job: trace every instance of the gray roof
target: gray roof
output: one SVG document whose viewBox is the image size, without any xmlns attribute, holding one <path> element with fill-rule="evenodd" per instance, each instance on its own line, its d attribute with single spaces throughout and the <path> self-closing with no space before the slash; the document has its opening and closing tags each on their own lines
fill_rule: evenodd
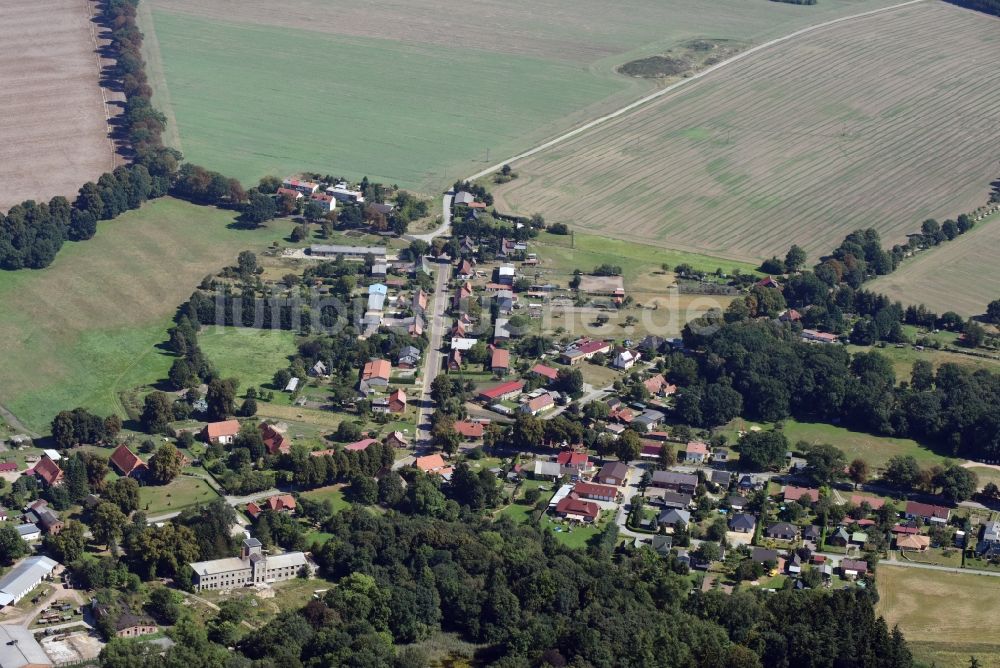
<svg viewBox="0 0 1000 668">
<path fill-rule="evenodd" d="M 250 548 L 257 547 L 262 547 L 262 543 L 258 539 L 250 537 L 252 538 L 247 538 L 243 541 L 243 545 Z"/>
<path fill-rule="evenodd" d="M 562 475 L 562 467 L 558 462 L 536 461 L 533 471 L 535 475 L 550 476 L 558 477 Z"/>
<path fill-rule="evenodd" d="M 687 485 L 696 487 L 698 483 L 698 479 L 696 475 L 686 474 L 670 471 L 657 471 L 653 473 L 652 480 L 654 484 L 677 485 Z"/>
<path fill-rule="evenodd" d="M 40 532 L 40 528 L 36 524 L 30 523 L 23 524 L 19 524 L 16 528 L 20 536 L 23 538 L 24 536 Z"/>
<path fill-rule="evenodd" d="M 371 254 L 377 257 L 386 255 L 386 247 L 366 246 L 332 245 L 317 244 L 310 247 L 311 253 L 315 254 L 334 255 L 348 255 L 361 256 Z"/>
<path fill-rule="evenodd" d="M 628 476 L 628 466 L 622 462 L 611 462 L 604 465 L 600 470 L 598 477 L 602 478 L 611 476 L 615 478 L 624 479 Z"/>
<path fill-rule="evenodd" d="M 777 551 L 759 547 L 754 547 L 751 554 L 751 558 L 756 562 L 777 561 L 778 555 Z"/>
<path fill-rule="evenodd" d="M 643 424 L 654 424 L 660 422 L 666 417 L 664 413 L 653 409 L 648 409 L 634 419 L 633 422 L 637 422 Z"/>
<path fill-rule="evenodd" d="M 661 513 L 658 519 L 658 523 L 665 524 L 673 524 L 679 521 L 687 525 L 690 521 L 690 512 L 685 510 L 675 509 L 669 509 Z"/>
<path fill-rule="evenodd" d="M 475 201 L 475 197 L 470 193 L 466 191 L 461 191 L 454 195 L 454 204 L 467 204 L 471 203 Z"/>
<path fill-rule="evenodd" d="M 26 595 L 43 578 L 48 576 L 58 566 L 58 562 L 48 557 L 42 556 L 32 556 L 23 560 L 13 567 L 0 581 L 0 604 L 5 605 L 16 599 Z"/>
<path fill-rule="evenodd" d="M 785 522 L 779 522 L 768 525 L 766 532 L 769 535 L 794 535 L 798 533 L 798 529 L 795 525 Z"/>
<path fill-rule="evenodd" d="M 20 668 L 24 666 L 52 666 L 52 662 L 44 652 L 31 631 L 24 627 L 9 625 L 0 625 L 0 668 Z"/>
<path fill-rule="evenodd" d="M 752 515 L 744 513 L 739 513 L 734 515 L 730 521 L 730 526 L 733 530 L 744 529 L 751 530 L 755 526 L 756 518 Z"/>
</svg>

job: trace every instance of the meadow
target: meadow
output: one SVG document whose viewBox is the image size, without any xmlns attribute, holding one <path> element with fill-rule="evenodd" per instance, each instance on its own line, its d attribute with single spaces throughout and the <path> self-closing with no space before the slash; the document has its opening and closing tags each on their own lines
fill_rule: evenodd
<svg viewBox="0 0 1000 668">
<path fill-rule="evenodd" d="M 1000 141 L 1000 126 L 989 119 L 1000 100 L 1000 20 L 943 3 L 922 4 L 838 24 L 763 50 L 584 133 L 512 165 L 520 178 L 496 189 L 498 206 L 521 213 L 545 212 L 547 220 L 627 240 L 748 260 L 783 254 L 793 242 L 804 247 L 813 259 L 835 247 L 847 232 L 873 225 L 888 243 L 903 241 L 926 218 L 955 216 L 985 204 L 991 180 L 996 178 L 995 154 L 985 148 Z"/>
<path fill-rule="evenodd" d="M 967 574 L 957 574 L 920 569 L 888 566 L 883 564 L 877 569 L 877 582 L 880 599 L 875 610 L 886 619 L 890 628 L 898 623 L 905 635 L 919 665 L 935 665 L 941 668 L 964 668 L 969 665 L 970 654 L 976 656 L 983 668 L 1000 666 L 1000 578 Z"/>
<path fill-rule="evenodd" d="M 275 372 L 288 366 L 289 358 L 297 352 L 294 332 L 279 330 L 262 330 L 246 328 L 213 326 L 204 328 L 199 334 L 199 343 L 203 351 L 222 377 L 239 379 L 241 392 L 249 387 L 270 385 Z"/>
<path fill-rule="evenodd" d="M 958 238 L 906 260 L 895 272 L 872 283 L 871 289 L 907 304 L 923 303 L 938 313 L 953 310 L 966 317 L 983 314 L 988 303 L 1000 296 L 1000 271 L 996 270 L 996 249 L 1000 247 L 1000 214 L 994 214 L 977 223 L 977 227 Z"/>
<path fill-rule="evenodd" d="M 188 297 L 202 278 L 233 262 L 241 249 L 261 250 L 288 232 L 280 220 L 255 230 L 233 229 L 233 213 L 166 198 L 147 203 L 140 209 L 99 225 L 97 235 L 87 242 L 67 244 L 50 267 L 39 271 L 0 272 L 0 347 L 4 352 L 4 362 L 0 367 L 0 403 L 34 431 L 46 432 L 51 418 L 60 410 L 83 406 L 102 414 L 123 413 L 119 392 L 163 379 L 173 359 L 160 348 L 177 307 Z"/>
<path fill-rule="evenodd" d="M 456 0 L 420 0 L 401 4 L 361 5 L 343 0 L 289 0 L 278 10 L 264 0 L 245 0 L 237 8 L 224 1 L 153 0 L 140 14 L 156 101 L 175 124 L 166 136 L 192 160 L 251 182 L 262 175 L 312 169 L 358 178 L 363 175 L 429 192 L 482 168 L 488 148 L 493 160 L 523 150 L 543 139 L 638 98 L 656 84 L 616 74 L 615 67 L 632 59 L 660 53 L 694 37 L 754 43 L 835 17 L 891 4 L 891 0 L 829 0 L 811 8 L 759 0 L 717 0 L 710 9 L 696 0 L 640 1 L 623 8 L 596 0 L 546 2 L 544 20 L 529 0 L 472 5 Z"/>
</svg>

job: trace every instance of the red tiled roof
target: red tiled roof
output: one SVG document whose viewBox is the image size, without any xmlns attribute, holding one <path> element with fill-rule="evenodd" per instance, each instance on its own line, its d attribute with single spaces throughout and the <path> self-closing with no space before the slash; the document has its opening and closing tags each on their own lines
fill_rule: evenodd
<svg viewBox="0 0 1000 668">
<path fill-rule="evenodd" d="M 577 466 L 586 465 L 589 461 L 589 456 L 585 453 L 569 451 L 563 451 L 558 454 L 557 461 L 561 466 Z"/>
<path fill-rule="evenodd" d="M 344 446 L 345 451 L 362 451 L 366 450 L 369 446 L 377 442 L 377 440 L 372 438 L 366 438 Z"/>
<path fill-rule="evenodd" d="M 536 412 L 554 404 L 554 401 L 551 394 L 543 394 L 528 401 L 526 405 L 531 412 Z"/>
<path fill-rule="evenodd" d="M 583 482 L 579 482 L 574 486 L 573 491 L 582 496 L 594 496 L 614 499 L 617 495 L 617 489 L 610 486 Z"/>
<path fill-rule="evenodd" d="M 240 423 L 236 420 L 227 420 L 225 421 L 208 423 L 204 429 L 205 433 L 210 441 L 212 440 L 227 436 L 234 436 L 239 433 L 240 427 Z"/>
<path fill-rule="evenodd" d="M 537 364 L 530 369 L 529 373 L 540 375 L 551 380 L 557 379 L 558 375 L 558 370 L 548 366 L 540 364 Z"/>
<path fill-rule="evenodd" d="M 585 516 L 595 520 L 600 516 L 600 507 L 595 503 L 581 500 L 572 496 L 568 496 L 559 501 L 556 507 L 556 512 L 577 515 Z"/>
<path fill-rule="evenodd" d="M 523 381 L 510 381 L 482 391 L 481 390 L 480 396 L 490 399 L 495 399 L 509 393 L 522 390 L 525 384 Z"/>
<path fill-rule="evenodd" d="M 415 466 L 420 470 L 426 472 L 431 472 L 443 469 L 447 466 L 441 454 L 438 453 L 430 455 L 415 458 Z"/>
<path fill-rule="evenodd" d="M 124 444 L 118 446 L 109 459 L 110 463 L 114 465 L 123 476 L 129 476 L 138 470 L 144 469 L 148 466 Z"/>
<path fill-rule="evenodd" d="M 493 350 L 491 358 L 491 368 L 494 369 L 500 368 L 505 369 L 509 369 L 510 361 L 510 354 L 508 350 L 501 348 L 497 348 Z"/>
<path fill-rule="evenodd" d="M 693 441 L 695 442 L 689 442 L 686 447 L 686 452 L 692 454 L 702 454 L 706 455 L 709 453 L 708 446 L 703 442 Z"/>
<path fill-rule="evenodd" d="M 368 380 L 376 378 L 388 380 L 391 374 L 391 365 L 389 360 L 373 360 L 366 363 L 363 369 L 362 376 L 362 380 Z"/>
<path fill-rule="evenodd" d="M 815 503 L 819 498 L 819 489 L 806 488 L 794 486 L 786 486 L 783 491 L 783 497 L 785 501 L 797 501 L 803 497 L 805 497 Z"/>
<path fill-rule="evenodd" d="M 46 455 L 41 458 L 34 468 L 34 474 L 42 479 L 49 486 L 55 485 L 62 481 L 63 472 L 59 466 L 51 459 Z"/>
<path fill-rule="evenodd" d="M 480 422 L 466 421 L 456 421 L 454 424 L 455 431 L 464 437 L 469 438 L 481 438 L 484 433 L 484 424 Z"/>
<path fill-rule="evenodd" d="M 882 508 L 885 504 L 885 499 L 861 495 L 852 495 L 850 501 L 853 505 L 860 506 L 866 502 L 874 510 Z"/>
<path fill-rule="evenodd" d="M 897 524 L 892 527 L 891 532 L 898 534 L 915 534 L 919 533 L 919 528 L 913 527 Z"/>
<path fill-rule="evenodd" d="M 291 443 L 289 439 L 272 425 L 267 423 L 262 423 L 260 427 L 262 439 L 267 451 L 272 455 L 280 453 L 284 454 L 290 451 Z"/>
<path fill-rule="evenodd" d="M 944 507 L 931 504 L 909 501 L 906 506 L 906 513 L 909 515 L 932 518 L 947 519 L 950 514 L 950 509 Z"/>
</svg>

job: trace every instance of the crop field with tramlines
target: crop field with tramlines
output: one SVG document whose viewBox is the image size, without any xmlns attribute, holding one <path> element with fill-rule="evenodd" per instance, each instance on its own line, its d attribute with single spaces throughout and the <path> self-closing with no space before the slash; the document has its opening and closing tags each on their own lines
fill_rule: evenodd
<svg viewBox="0 0 1000 668">
<path fill-rule="evenodd" d="M 259 0 L 152 0 L 139 6 L 156 106 L 162 108 L 171 124 L 165 137 L 193 161 L 244 180 L 305 169 L 373 179 L 431 192 L 482 169 L 485 161 L 513 154 L 647 94 L 659 82 L 621 75 L 615 68 L 633 59 L 661 54 L 693 39 L 725 40 L 742 45 L 757 43 L 827 20 L 892 4 L 893 0 L 825 0 L 816 6 L 797 6 L 764 0 L 637 0 L 625 6 L 600 0 L 550 0 L 542 6 L 530 0 L 467 2 L 463 0 L 417 0 L 401 3 L 359 3 L 348 0 L 290 0 L 279 5 Z"/>
<path fill-rule="evenodd" d="M 549 222 L 566 222 L 590 231 L 669 247 L 743 259 L 758 259 L 783 252 L 794 242 L 808 250 L 813 258 L 832 249 L 847 232 L 860 227 L 877 227 L 887 242 L 900 242 L 927 217 L 950 218 L 984 204 L 998 170 L 995 148 L 1000 142 L 1000 19 L 943 3 L 928 2 L 831 26 L 776 45 L 683 86 L 657 100 L 514 165 L 520 177 L 497 190 L 499 206 L 518 212 L 544 211 Z"/>
</svg>

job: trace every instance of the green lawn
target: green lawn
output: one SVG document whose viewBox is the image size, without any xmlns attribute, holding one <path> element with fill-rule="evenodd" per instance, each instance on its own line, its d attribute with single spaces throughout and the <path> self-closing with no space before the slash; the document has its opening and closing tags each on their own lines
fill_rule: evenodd
<svg viewBox="0 0 1000 668">
<path fill-rule="evenodd" d="M 173 359 L 154 346 L 164 341 L 171 317 L 204 276 L 234 262 L 241 249 L 261 249 L 286 235 L 289 223 L 277 221 L 255 231 L 232 229 L 233 213 L 195 205 L 165 197 L 112 220 L 99 223 L 97 236 L 85 242 L 67 243 L 50 268 L 0 273 L 0 349 L 4 353 L 0 371 L 0 402 L 36 431 L 47 432 L 49 421 L 60 410 L 83 406 L 102 414 L 123 413 L 119 392 L 163 379 Z"/>
<path fill-rule="evenodd" d="M 148 485 L 140 488 L 140 499 L 139 508 L 149 516 L 179 511 L 198 504 L 209 503 L 219 496 L 203 479 L 187 476 L 180 476 L 167 485 L 162 486 Z"/>
<path fill-rule="evenodd" d="M 950 363 L 973 368 L 985 368 L 995 372 L 1000 371 L 1000 359 L 992 359 L 952 352 L 927 348 L 922 351 L 914 349 L 911 345 L 900 348 L 890 345 L 883 348 L 864 347 L 850 345 L 846 347 L 851 353 L 875 351 L 888 358 L 892 364 L 895 371 L 897 382 L 910 380 L 913 363 L 919 360 L 925 360 L 929 362 L 936 368 L 945 363 Z M 951 333 L 939 333 L 936 337 L 945 334 L 954 339 L 955 335 Z M 953 345 L 952 341 L 946 345 Z"/>
<path fill-rule="evenodd" d="M 790 419 L 783 423 L 784 433 L 792 447 L 801 440 L 811 444 L 827 443 L 835 446 L 844 452 L 848 461 L 858 457 L 862 458 L 873 468 L 882 468 L 891 457 L 899 455 L 911 455 L 922 465 L 929 465 L 943 462 L 945 457 L 910 439 L 879 436 L 854 431 L 838 426 L 822 423 L 802 423 Z M 737 420 L 719 431 L 727 436 L 730 443 L 735 443 L 737 439 L 736 433 L 742 423 L 745 430 L 756 424 L 746 421 Z M 770 425 L 757 425 L 769 430 Z"/>
<path fill-rule="evenodd" d="M 323 501 L 328 500 L 331 502 L 334 512 L 338 512 L 348 507 L 350 503 L 345 500 L 343 492 L 343 485 L 332 485 L 311 490 L 302 494 L 302 496 L 316 501 Z"/>
<path fill-rule="evenodd" d="M 552 268 L 556 273 L 569 276 L 577 268 L 586 271 L 602 264 L 621 265 L 627 289 L 638 290 L 642 286 L 630 287 L 629 283 L 649 272 L 660 269 L 662 264 L 668 264 L 671 269 L 680 264 L 688 264 L 697 270 L 712 272 L 720 268 L 728 274 L 737 269 L 744 273 L 756 273 L 755 264 L 713 257 L 708 255 L 664 249 L 653 246 L 623 241 L 580 232 L 569 236 L 542 233 L 531 245 L 531 251 L 537 253 L 546 269 Z"/>
<path fill-rule="evenodd" d="M 250 183 L 266 174 L 284 175 L 309 170 L 392 183 L 429 192 L 481 167 L 488 147 L 492 156 L 511 154 L 542 129 L 622 90 L 645 89 L 649 86 L 607 73 L 596 76 L 585 68 L 542 58 L 366 38 L 328 35 L 319 32 L 208 20 L 155 9 L 152 14 L 168 93 L 186 159 Z"/>
<path fill-rule="evenodd" d="M 977 475 L 978 483 L 980 489 L 987 484 L 991 482 L 999 486 L 1000 486 L 1000 471 L 982 466 L 972 466 L 968 469 Z"/>
<path fill-rule="evenodd" d="M 288 366 L 289 357 L 296 353 L 295 332 L 279 330 L 263 330 L 233 327 L 207 327 L 199 335 L 199 342 L 203 351 L 222 376 L 239 378 L 241 391 L 249 387 L 270 384 L 275 372 Z"/>
</svg>

